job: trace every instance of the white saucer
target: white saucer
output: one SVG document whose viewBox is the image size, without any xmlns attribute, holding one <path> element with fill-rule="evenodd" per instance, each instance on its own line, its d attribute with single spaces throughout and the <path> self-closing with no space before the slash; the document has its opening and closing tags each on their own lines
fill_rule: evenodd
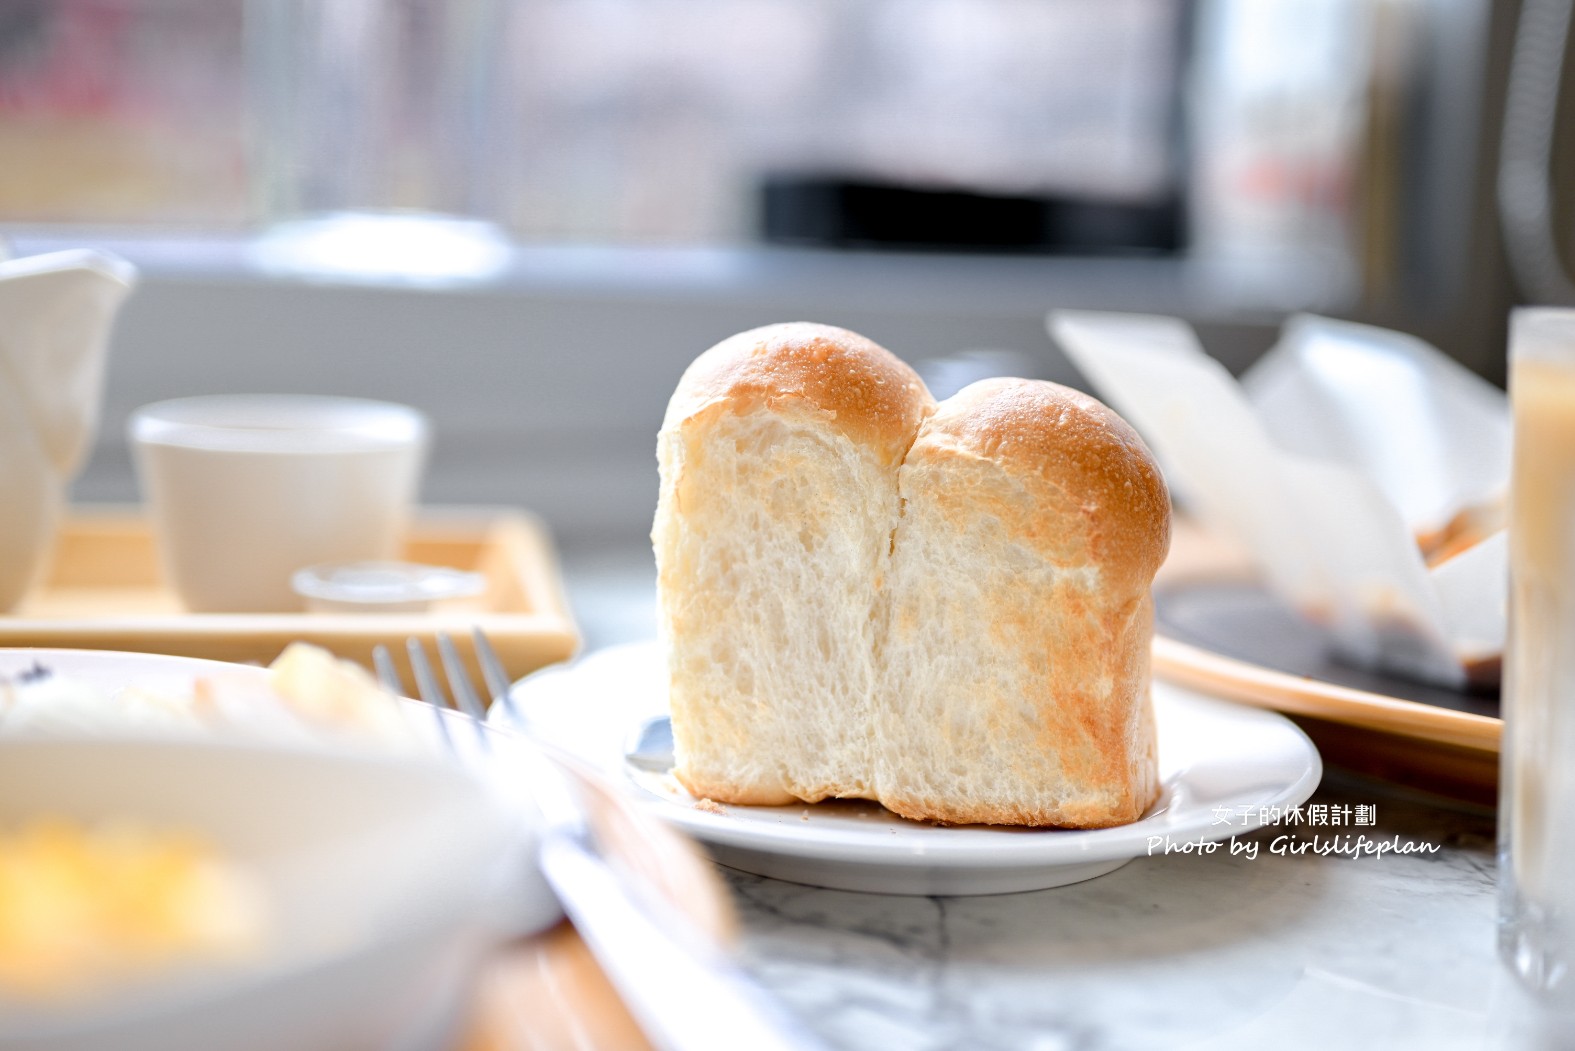
<svg viewBox="0 0 1575 1051">
<path fill-rule="evenodd" d="M 941 827 L 902 819 L 874 804 L 854 801 L 775 807 L 728 806 L 706 811 L 671 776 L 637 770 L 624 762 L 624 743 L 645 720 L 666 710 L 665 669 L 654 642 L 599 650 L 570 666 L 547 669 L 516 684 L 513 693 L 527 730 L 582 757 L 622 784 L 660 816 L 702 841 L 722 864 L 750 873 L 816 886 L 878 893 L 970 895 L 1027 891 L 1078 882 L 1113 871 L 1134 858 L 1245 833 L 1265 823 L 1265 811 L 1304 803 L 1320 782 L 1322 767 L 1316 748 L 1292 722 L 1273 712 L 1232 705 L 1158 682 L 1154 686 L 1163 795 L 1143 819 L 1127 826 L 1092 831 L 1019 829 L 983 826 Z"/>
</svg>

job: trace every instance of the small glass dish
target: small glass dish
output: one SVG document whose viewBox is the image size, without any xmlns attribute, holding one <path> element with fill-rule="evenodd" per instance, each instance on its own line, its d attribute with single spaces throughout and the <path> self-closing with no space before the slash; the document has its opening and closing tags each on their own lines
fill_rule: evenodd
<svg viewBox="0 0 1575 1051">
<path fill-rule="evenodd" d="M 486 582 L 481 574 L 451 568 L 404 562 L 362 561 L 316 565 L 299 570 L 292 577 L 292 589 L 306 599 L 308 611 L 316 612 L 426 612 L 437 602 L 473 597 L 485 590 Z"/>
</svg>

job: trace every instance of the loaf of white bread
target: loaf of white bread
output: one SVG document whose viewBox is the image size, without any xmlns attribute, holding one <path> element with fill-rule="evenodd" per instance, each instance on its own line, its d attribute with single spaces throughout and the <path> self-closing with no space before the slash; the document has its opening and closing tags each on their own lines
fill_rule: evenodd
<svg viewBox="0 0 1575 1051">
<path fill-rule="evenodd" d="M 937 406 L 917 374 L 881 346 L 847 330 L 798 322 L 742 332 L 707 351 L 685 371 L 658 436 L 661 487 L 654 527 L 661 633 L 668 657 L 677 778 L 692 793 L 718 802 L 771 805 L 836 797 L 871 799 L 908 818 L 945 822 L 1093 828 L 1135 821 L 1159 795 L 1149 677 L 1151 581 L 1169 546 L 1169 500 L 1161 475 L 1136 433 L 1099 401 L 1053 383 L 1013 379 L 979 381 Z"/>
</svg>

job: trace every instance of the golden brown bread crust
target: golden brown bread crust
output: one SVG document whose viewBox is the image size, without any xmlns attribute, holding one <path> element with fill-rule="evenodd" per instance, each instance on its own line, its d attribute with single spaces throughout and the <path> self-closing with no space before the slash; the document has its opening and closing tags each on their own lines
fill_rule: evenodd
<svg viewBox="0 0 1575 1051">
<path fill-rule="evenodd" d="M 769 325 L 734 335 L 709 349 L 688 367 L 671 399 L 662 429 L 667 432 L 716 407 L 741 414 L 763 407 L 776 412 L 806 411 L 822 417 L 854 441 L 871 446 L 887 466 L 900 462 L 924 417 L 933 411 L 934 402 L 917 374 L 895 355 L 861 335 L 829 325 L 799 322 Z"/>
<path fill-rule="evenodd" d="M 1069 564 L 1098 564 L 1108 585 L 1129 592 L 1146 592 L 1168 551 L 1170 538 L 1170 497 L 1157 463 L 1137 433 L 1111 409 L 1086 394 L 1052 382 L 1011 378 L 994 378 L 975 382 L 940 404 L 924 425 L 919 442 L 989 459 L 1010 471 L 1041 480 L 1045 510 L 1056 507 L 1082 518 L 1084 530 L 1067 530 L 1055 514 L 1042 514 L 1038 527 L 1025 523 L 1040 542 L 1066 547 L 1057 557 Z"/>
</svg>

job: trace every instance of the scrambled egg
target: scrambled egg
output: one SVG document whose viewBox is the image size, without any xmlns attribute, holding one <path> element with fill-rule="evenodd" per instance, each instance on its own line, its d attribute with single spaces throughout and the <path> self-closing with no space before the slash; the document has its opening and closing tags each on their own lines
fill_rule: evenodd
<svg viewBox="0 0 1575 1051">
<path fill-rule="evenodd" d="M 10 832 L 0 831 L 0 998 L 48 999 L 179 967 L 239 960 L 255 952 L 262 944 L 265 915 L 262 893 L 254 881 L 197 837 L 126 824 L 91 826 L 63 819 L 45 817 Z"/>
</svg>

